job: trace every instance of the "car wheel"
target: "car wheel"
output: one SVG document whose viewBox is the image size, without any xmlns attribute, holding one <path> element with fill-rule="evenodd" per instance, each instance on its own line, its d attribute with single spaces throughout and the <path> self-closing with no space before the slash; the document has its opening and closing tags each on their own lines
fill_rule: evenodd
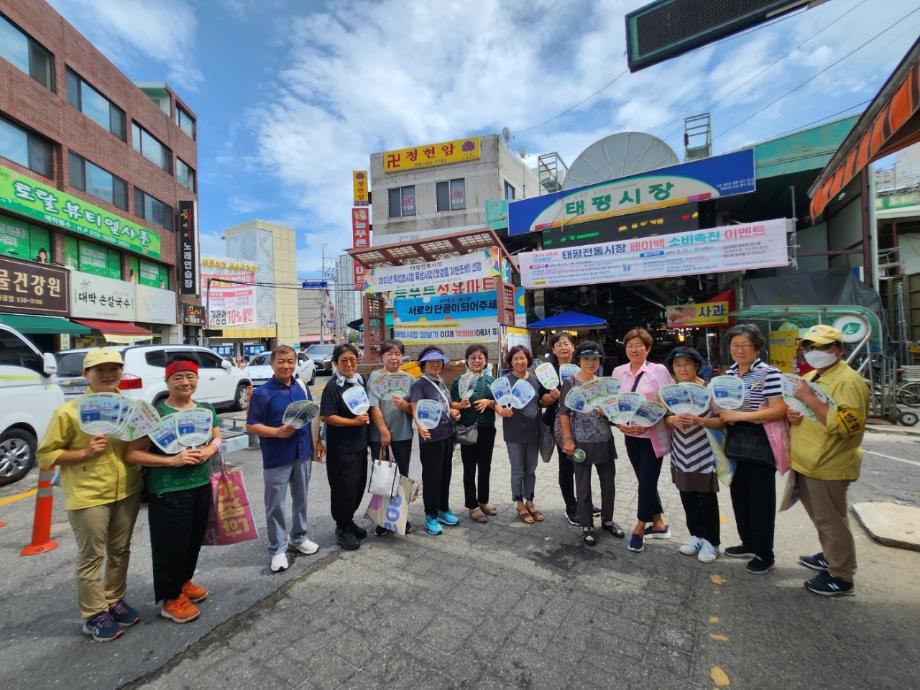
<svg viewBox="0 0 920 690">
<path fill-rule="evenodd" d="M 35 453 L 37 445 L 37 439 L 30 433 L 22 429 L 10 429 L 0 439 L 0 486 L 4 486 L 18 481 L 27 475 L 35 463 Z"/>
<path fill-rule="evenodd" d="M 251 392 L 251 387 L 245 384 L 238 384 L 234 398 L 234 406 L 237 411 L 242 411 L 246 410 Z"/>
</svg>

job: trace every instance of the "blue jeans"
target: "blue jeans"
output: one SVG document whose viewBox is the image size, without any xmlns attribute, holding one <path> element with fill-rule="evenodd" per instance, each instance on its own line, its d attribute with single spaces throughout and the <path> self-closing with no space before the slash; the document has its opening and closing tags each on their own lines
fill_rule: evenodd
<svg viewBox="0 0 920 690">
<path fill-rule="evenodd" d="M 290 485 L 292 504 L 292 523 L 290 537 L 292 543 L 299 544 L 307 539 L 307 504 L 308 486 L 311 470 L 311 459 L 300 459 L 289 465 L 272 468 L 263 468 L 264 496 L 268 541 L 268 551 L 273 555 L 285 553 L 288 547 L 286 526 L 284 514 L 285 501 L 288 485 Z"/>
</svg>

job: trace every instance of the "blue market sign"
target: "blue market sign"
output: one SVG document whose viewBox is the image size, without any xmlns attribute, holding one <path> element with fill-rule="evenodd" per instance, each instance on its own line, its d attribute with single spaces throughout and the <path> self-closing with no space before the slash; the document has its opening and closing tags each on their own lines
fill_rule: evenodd
<svg viewBox="0 0 920 690">
<path fill-rule="evenodd" d="M 745 150 L 586 186 L 509 203 L 509 234 L 514 235 L 538 232 L 555 228 L 568 228 L 573 225 L 682 204 L 699 202 L 715 198 L 750 193 L 756 190 L 753 148 Z"/>
<path fill-rule="evenodd" d="M 497 300 L 495 291 L 474 293 L 427 296 L 412 298 L 401 298 L 394 300 L 394 310 L 395 322 L 403 324 L 424 321 L 444 321 L 497 316 Z"/>
</svg>

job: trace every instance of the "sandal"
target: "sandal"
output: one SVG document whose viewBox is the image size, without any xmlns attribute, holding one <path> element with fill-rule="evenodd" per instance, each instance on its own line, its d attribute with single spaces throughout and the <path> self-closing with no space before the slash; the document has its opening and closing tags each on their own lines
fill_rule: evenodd
<svg viewBox="0 0 920 690">
<path fill-rule="evenodd" d="M 470 510 L 469 515 L 471 519 L 479 523 L 487 523 L 488 519 L 484 513 L 481 508 L 477 507 Z"/>
<path fill-rule="evenodd" d="M 596 536 L 593 527 L 584 527 L 582 539 L 583 543 L 589 546 L 594 546 L 596 543 Z"/>
<path fill-rule="evenodd" d="M 517 508 L 517 514 L 523 523 L 528 524 L 532 524 L 535 522 L 534 518 L 524 505 L 520 504 Z"/>
<path fill-rule="evenodd" d="M 478 505 L 484 513 L 488 516 L 496 516 L 498 511 L 493 505 L 487 503 Z"/>
<path fill-rule="evenodd" d="M 536 509 L 532 501 L 531 503 L 525 505 L 528 511 L 536 522 L 543 522 L 545 518 L 542 512 Z"/>
<path fill-rule="evenodd" d="M 609 533 L 613 536 L 621 539 L 625 537 L 625 533 L 621 526 L 614 522 L 606 524 L 602 523 L 601 528 Z"/>
</svg>

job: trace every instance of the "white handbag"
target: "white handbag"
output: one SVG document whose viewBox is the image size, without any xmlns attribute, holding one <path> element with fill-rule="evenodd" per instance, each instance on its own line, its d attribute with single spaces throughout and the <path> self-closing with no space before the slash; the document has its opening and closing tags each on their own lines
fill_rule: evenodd
<svg viewBox="0 0 920 690">
<path fill-rule="evenodd" d="M 388 498 L 396 496 L 398 492 L 400 475 L 398 470 L 398 466 L 392 460 L 386 461 L 384 459 L 385 448 L 381 447 L 380 457 L 376 460 L 372 462 L 367 491 L 370 494 Z"/>
</svg>

